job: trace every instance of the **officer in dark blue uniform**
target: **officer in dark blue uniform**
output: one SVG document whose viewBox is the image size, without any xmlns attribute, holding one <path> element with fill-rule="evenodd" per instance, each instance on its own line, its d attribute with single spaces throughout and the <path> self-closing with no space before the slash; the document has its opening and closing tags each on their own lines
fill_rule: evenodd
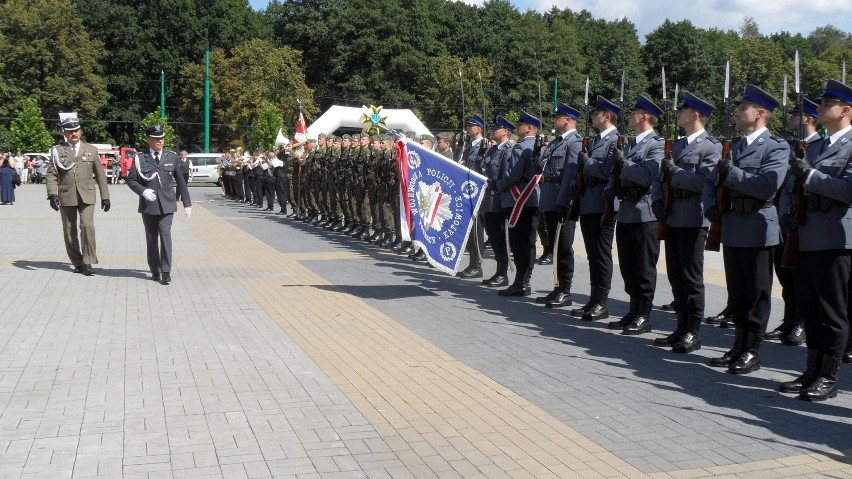
<svg viewBox="0 0 852 479">
<path fill-rule="evenodd" d="M 730 191 L 729 213 L 721 214 L 716 206 L 717 188 L 705 186 L 703 201 L 706 217 L 712 222 L 721 219 L 723 254 L 728 295 L 736 330 L 733 347 L 721 357 L 711 359 L 710 366 L 727 367 L 729 372 L 736 374 L 748 374 L 760 368 L 759 347 L 768 322 L 773 274 L 773 253 L 780 240 L 780 231 L 777 212 L 773 200 L 786 175 L 789 159 L 789 146 L 783 138 L 771 135 L 767 126 L 779 101 L 755 85 L 747 84 L 735 115 L 735 124 L 744 135 L 732 143 L 731 154 L 717 163 L 715 172 Z"/>
<path fill-rule="evenodd" d="M 659 220 L 667 215 L 668 231 L 665 241 L 666 267 L 674 298 L 674 308 L 677 318 L 677 328 L 666 337 L 656 339 L 654 345 L 671 348 L 676 353 L 688 353 L 701 348 L 699 330 L 705 307 L 705 292 L 703 272 L 704 258 L 704 248 L 708 234 L 709 222 L 704 216 L 701 196 L 705 185 L 712 187 L 713 171 L 721 156 L 721 143 L 706 132 L 705 128 L 714 110 L 714 106 L 687 91 L 682 102 L 678 107 L 676 123 L 687 134 L 673 143 L 670 158 L 664 158 L 661 167 L 661 174 L 655 182 L 652 190 L 654 214 Z M 671 188 L 670 209 L 665 210 L 664 202 L 665 188 L 664 181 L 668 181 Z"/>
<path fill-rule="evenodd" d="M 483 118 L 477 115 L 473 115 L 466 128 L 470 143 L 462 152 L 461 163 L 469 169 L 478 173 L 482 173 L 482 161 L 488 149 L 488 142 L 483 136 L 485 129 L 485 122 Z M 470 259 L 468 267 L 459 273 L 458 277 L 466 279 L 479 278 L 483 277 L 483 272 L 481 267 L 482 253 L 484 246 L 484 231 L 481 211 L 473 220 L 473 224 L 465 246 Z"/>
<path fill-rule="evenodd" d="M 494 182 L 501 195 L 501 203 L 507 218 L 507 226 L 509 230 L 509 242 L 516 270 L 514 281 L 509 287 L 499 292 L 500 296 L 527 296 L 531 293 L 530 280 L 535 262 L 535 253 L 539 191 L 535 170 L 537 160 L 534 156 L 536 136 L 541 126 L 541 120 L 521 110 L 517 128 L 521 140 L 513 147 L 510 162 L 504 163 L 499 178 Z"/>
<path fill-rule="evenodd" d="M 797 346 L 805 342 L 805 336 L 803 318 L 803 311 L 797 307 L 795 288 L 795 269 L 782 267 L 784 246 L 788 232 L 782 222 L 782 242 L 776 249 L 774 259 L 775 273 L 782 287 L 782 297 L 784 301 L 784 312 L 781 325 L 764 335 L 764 340 L 780 340 L 783 345 Z M 822 139 L 817 132 L 818 110 L 818 105 L 809 99 L 803 97 L 802 124 L 804 131 L 804 140 L 807 145 Z M 790 112 L 788 123 L 791 130 L 797 132 L 800 128 L 798 103 Z M 779 207 L 779 218 L 790 208 L 784 210 L 780 209 L 780 200 L 783 195 L 783 186 L 776 198 L 776 203 Z M 791 142 L 791 155 L 795 149 L 797 142 Z M 788 178 L 787 185 L 791 184 Z"/>
<path fill-rule="evenodd" d="M 553 194 L 554 212 L 545 211 L 543 215 L 546 222 L 553 221 L 554 237 L 550 242 L 555 243 L 554 248 L 556 267 L 556 283 L 553 290 L 547 295 L 536 299 L 536 303 L 545 304 L 549 309 L 572 305 L 571 292 L 574 269 L 574 256 L 573 245 L 577 221 L 572 221 L 567 218 L 567 212 L 572 200 L 571 190 L 575 187 L 579 154 L 582 148 L 583 137 L 577 132 L 576 125 L 580 115 L 579 111 L 563 103 L 558 103 L 552 117 L 557 136 L 549 145 L 542 157 L 542 170 L 547 173 L 542 178 L 542 204 L 549 200 L 548 195 Z M 551 181 L 544 182 L 544 178 L 548 175 L 558 175 L 559 183 L 555 184 Z M 559 232 L 557 242 L 555 237 L 557 228 Z"/>
<path fill-rule="evenodd" d="M 620 134 L 615 126 L 621 113 L 620 108 L 602 96 L 598 96 L 592 114 L 592 126 L 600 133 L 590 141 L 588 156 L 583 167 L 585 191 L 581 199 L 580 218 L 580 225 L 589 264 L 590 284 L 589 302 L 581 308 L 572 310 L 571 314 L 587 321 L 606 319 L 609 315 L 607 304 L 612 278 L 612 242 L 614 234 L 614 226 L 602 226 L 601 221 L 606 205 L 603 196 L 603 191 L 612 174 L 613 165 L 612 152 L 615 148 L 617 139 Z M 617 198 L 614 209 L 618 208 Z"/>
<path fill-rule="evenodd" d="M 511 161 L 512 153 L 512 146 L 509 140 L 509 135 L 516 127 L 498 114 L 491 128 L 492 132 L 491 139 L 494 144 L 486 153 L 482 163 L 483 173 L 488 180 L 488 187 L 480 209 L 483 215 L 485 229 L 497 263 L 496 273 L 490 278 L 482 281 L 484 285 L 492 287 L 508 286 L 508 267 L 509 263 L 508 248 L 505 237 L 505 216 L 501 202 L 501 193 L 498 189 L 496 183 L 507 164 Z"/>
<path fill-rule="evenodd" d="M 819 401 L 837 396 L 837 372 L 843 354 L 848 352 L 850 328 L 850 275 L 852 271 L 852 123 L 852 87 L 831 79 L 825 85 L 823 94 L 818 100 L 820 122 L 825 126 L 827 137 L 809 145 L 804 158 L 793 157 L 790 161 L 790 175 L 803 184 L 807 202 L 807 212 L 804 222 L 800 222 L 789 212 L 785 211 L 782 220 L 787 228 L 799 230 L 800 251 L 796 271 L 797 304 L 808 305 L 814 313 L 805 316 L 806 340 L 808 351 L 806 371 L 792 382 L 780 384 L 782 392 L 798 392 L 801 399 Z M 790 188 L 784 191 L 787 198 L 782 204 L 790 204 Z"/>
</svg>

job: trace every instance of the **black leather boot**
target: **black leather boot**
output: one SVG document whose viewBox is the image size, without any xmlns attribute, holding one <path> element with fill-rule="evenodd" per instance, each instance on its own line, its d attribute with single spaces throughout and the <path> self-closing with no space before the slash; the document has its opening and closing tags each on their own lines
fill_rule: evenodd
<svg viewBox="0 0 852 479">
<path fill-rule="evenodd" d="M 728 372 L 734 374 L 748 374 L 760 369 L 761 364 L 759 354 L 759 349 L 762 339 L 762 335 L 751 331 L 747 331 L 745 342 L 745 349 L 739 357 L 729 365 Z"/>
<path fill-rule="evenodd" d="M 676 311 L 677 321 L 675 330 L 670 334 L 662 338 L 657 338 L 653 341 L 655 346 L 664 347 L 673 347 L 686 332 L 686 311 Z"/>
<path fill-rule="evenodd" d="M 799 393 L 808 386 L 818 377 L 821 358 L 821 353 L 813 349 L 808 349 L 807 354 L 806 368 L 802 375 L 791 381 L 779 383 L 778 390 L 783 393 Z"/>
<path fill-rule="evenodd" d="M 699 333 L 702 318 L 701 315 L 692 314 L 687 317 L 686 331 L 676 343 L 672 346 L 672 351 L 676 353 L 689 353 L 701 348 L 701 343 Z"/>
<path fill-rule="evenodd" d="M 745 349 L 746 330 L 743 328 L 737 328 L 735 331 L 734 343 L 731 349 L 721 357 L 713 358 L 709 361 L 709 365 L 713 367 L 726 367 L 738 359 L 740 355 L 742 355 Z"/>
<path fill-rule="evenodd" d="M 821 356 L 819 375 L 812 383 L 802 390 L 799 396 L 800 399 L 811 401 L 823 401 L 830 398 L 836 397 L 838 390 L 836 378 L 837 373 L 841 360 L 840 355 L 835 355 L 823 353 Z"/>
<path fill-rule="evenodd" d="M 617 321 L 612 321 L 607 324 L 608 329 L 617 330 L 621 330 L 628 325 L 633 322 L 636 317 L 638 313 L 638 301 L 632 297 L 630 300 L 630 308 L 628 313 Z"/>
</svg>

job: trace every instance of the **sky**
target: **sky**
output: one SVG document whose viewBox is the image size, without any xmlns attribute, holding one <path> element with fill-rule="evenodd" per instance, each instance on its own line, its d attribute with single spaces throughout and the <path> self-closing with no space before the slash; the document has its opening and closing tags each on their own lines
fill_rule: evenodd
<svg viewBox="0 0 852 479">
<path fill-rule="evenodd" d="M 561 9 L 588 10 L 594 17 L 612 20 L 626 17 L 636 25 L 640 39 L 644 44 L 644 36 L 660 25 L 665 18 L 675 21 L 689 19 L 695 25 L 702 28 L 738 29 L 746 16 L 754 18 L 763 34 L 785 31 L 806 36 L 815 28 L 829 23 L 842 30 L 852 31 L 852 0 L 812 0 L 805 2 L 798 0 L 683 0 L 679 1 L 649 0 L 509 0 L 521 11 L 532 9 L 544 12 L 555 6 Z M 269 0 L 250 0 L 251 6 L 258 10 L 265 9 Z M 482 4 L 484 0 L 463 0 L 471 4 Z"/>
</svg>

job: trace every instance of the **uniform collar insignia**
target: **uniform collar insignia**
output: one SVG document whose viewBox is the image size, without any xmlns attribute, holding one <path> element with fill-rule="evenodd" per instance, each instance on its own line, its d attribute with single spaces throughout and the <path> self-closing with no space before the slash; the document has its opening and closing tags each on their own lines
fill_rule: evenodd
<svg viewBox="0 0 852 479">
<path fill-rule="evenodd" d="M 844 144 L 848 142 L 849 140 L 849 138 L 844 138 L 841 140 L 841 144 Z"/>
<path fill-rule="evenodd" d="M 762 137 L 758 139 L 758 144 L 762 144 L 764 142 L 765 138 Z"/>
<path fill-rule="evenodd" d="M 643 139 L 641 143 L 645 143 L 649 140 L 648 139 L 647 137 Z"/>
<path fill-rule="evenodd" d="M 700 138 L 700 137 L 696 139 L 696 143 L 699 143 L 703 141 L 703 138 Z"/>
</svg>

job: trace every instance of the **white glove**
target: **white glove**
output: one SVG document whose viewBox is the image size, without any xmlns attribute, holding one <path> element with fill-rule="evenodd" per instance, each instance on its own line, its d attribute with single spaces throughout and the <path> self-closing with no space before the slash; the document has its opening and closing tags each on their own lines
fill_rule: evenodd
<svg viewBox="0 0 852 479">
<path fill-rule="evenodd" d="M 153 189 L 147 189 L 142 192 L 142 197 L 148 201 L 151 202 L 155 201 L 157 198 L 157 196 Z"/>
<path fill-rule="evenodd" d="M 185 207 L 185 214 L 187 218 L 189 218 L 191 217 L 192 209 L 191 207 Z"/>
</svg>

